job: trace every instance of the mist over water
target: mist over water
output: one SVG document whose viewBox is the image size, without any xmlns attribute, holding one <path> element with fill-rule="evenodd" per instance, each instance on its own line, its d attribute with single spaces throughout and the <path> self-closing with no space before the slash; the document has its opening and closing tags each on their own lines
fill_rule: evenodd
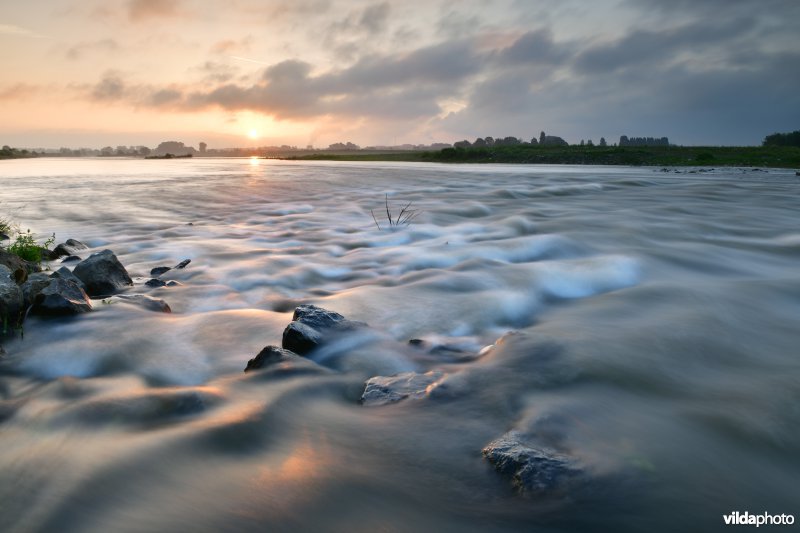
<svg viewBox="0 0 800 533">
<path fill-rule="evenodd" d="M 373 163 L 303 163 L 240 159 L 166 161 L 37 159 L 0 163 L 0 210 L 42 235 L 81 239 L 96 251 L 112 248 L 135 280 L 130 292 L 166 299 L 174 313 L 154 313 L 133 305 L 95 301 L 93 313 L 67 320 L 27 320 L 24 339 L 3 342 L 8 355 L 0 362 L 0 527 L 5 531 L 351 531 L 632 531 L 723 530 L 722 514 L 739 511 L 799 514 L 796 481 L 800 476 L 800 276 L 799 182 L 793 171 L 728 169 L 685 175 L 622 167 L 473 166 Z M 480 456 L 482 447 L 512 429 L 534 429 L 580 461 L 587 473 L 585 483 L 549 498 L 522 496 Z M 277 344 L 297 304 L 313 303 L 372 326 L 312 354 L 321 367 L 243 374 L 246 362 L 268 344 Z M 374 408 L 358 404 L 366 378 L 430 369 L 447 373 L 441 394 Z M 174 265 L 186 257 L 192 264 L 162 276 L 181 285 L 154 289 L 144 286 L 152 267 Z M 394 215 L 410 201 L 419 214 L 408 228 L 388 229 L 385 197 Z M 461 349 L 430 354 L 407 345 L 413 337 Z M 496 347 L 480 352 L 510 331 Z"/>
</svg>

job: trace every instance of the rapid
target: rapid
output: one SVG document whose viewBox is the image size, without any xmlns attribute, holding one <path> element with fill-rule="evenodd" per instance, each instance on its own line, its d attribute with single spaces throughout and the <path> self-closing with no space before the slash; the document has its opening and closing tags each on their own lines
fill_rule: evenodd
<svg viewBox="0 0 800 533">
<path fill-rule="evenodd" d="M 163 298 L 173 308 L 171 315 L 95 299 L 92 313 L 67 319 L 27 319 L 23 337 L 5 341 L 0 366 L 0 531 L 723 531 L 722 515 L 736 511 L 800 514 L 797 481 L 800 477 L 800 180 L 789 170 L 730 169 L 663 171 L 657 168 L 296 162 L 253 159 L 132 160 L 44 158 L 0 162 L 0 210 L 39 235 L 80 239 L 96 251 L 112 249 L 135 281 L 128 292 Z M 520 427 L 554 441 L 580 463 L 586 476 L 569 490 L 539 497 L 519 493 L 480 453 L 489 442 Z M 370 329 L 311 355 L 320 372 L 243 372 L 248 360 L 269 344 L 278 345 L 296 306 L 311 303 L 368 324 Z M 366 380 L 371 377 L 436 370 L 448 375 L 445 393 L 376 407 L 358 403 Z M 163 275 L 181 285 L 152 289 L 144 285 L 151 268 L 190 258 L 189 266 Z M 394 216 L 409 203 L 418 213 L 408 226 L 389 228 L 386 209 Z M 412 338 L 451 348 L 427 352 L 407 343 Z"/>
</svg>

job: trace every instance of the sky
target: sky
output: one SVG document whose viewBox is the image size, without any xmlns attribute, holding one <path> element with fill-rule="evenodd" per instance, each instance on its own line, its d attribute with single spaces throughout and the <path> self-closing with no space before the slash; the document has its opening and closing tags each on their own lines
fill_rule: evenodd
<svg viewBox="0 0 800 533">
<path fill-rule="evenodd" d="M 414 0 L 392 1 L 330 0 L 0 0 L 0 144 L 26 148 L 91 147 L 139 145 L 152 146 L 169 139 L 195 146 L 203 140 L 211 148 L 272 145 L 325 147 L 339 141 L 362 145 L 426 144 L 489 136 L 538 137 L 541 130 L 576 144 L 583 139 L 617 141 L 620 135 L 668 137 L 672 143 L 688 145 L 757 145 L 767 134 L 800 130 L 800 0 L 480 0 Z"/>
</svg>

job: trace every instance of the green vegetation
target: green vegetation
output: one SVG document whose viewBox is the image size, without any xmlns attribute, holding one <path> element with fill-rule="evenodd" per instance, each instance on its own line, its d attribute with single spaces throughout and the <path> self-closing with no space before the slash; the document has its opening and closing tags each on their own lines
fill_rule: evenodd
<svg viewBox="0 0 800 533">
<path fill-rule="evenodd" d="M 763 142 L 763 146 L 785 146 L 800 147 L 800 130 L 789 133 L 777 133 L 766 136 Z"/>
<path fill-rule="evenodd" d="M 293 158 L 301 160 L 366 161 L 406 161 L 458 163 L 564 164 L 583 165 L 679 166 L 725 166 L 795 168 L 800 167 L 800 148 L 787 146 L 740 147 L 628 146 L 547 146 L 527 144 L 518 144 L 487 147 L 449 148 L 434 152 L 408 152 L 332 154 L 315 154 Z"/>
<path fill-rule="evenodd" d="M 21 232 L 17 233 L 16 238 L 12 244 L 8 246 L 7 251 L 23 259 L 32 263 L 40 264 L 43 258 L 42 255 L 43 251 L 47 249 L 55 243 L 55 233 L 42 244 L 38 244 L 34 236 L 29 229 L 24 233 Z"/>
<path fill-rule="evenodd" d="M 38 157 L 39 154 L 35 152 L 36 151 L 31 152 L 25 149 L 21 150 L 4 145 L 0 150 L 0 159 L 27 158 L 34 157 Z"/>
</svg>

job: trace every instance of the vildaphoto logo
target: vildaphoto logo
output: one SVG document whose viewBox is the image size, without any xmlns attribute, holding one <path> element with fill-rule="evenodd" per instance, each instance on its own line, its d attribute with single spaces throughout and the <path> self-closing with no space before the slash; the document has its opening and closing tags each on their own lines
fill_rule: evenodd
<svg viewBox="0 0 800 533">
<path fill-rule="evenodd" d="M 765 511 L 763 514 L 751 514 L 747 511 L 743 513 L 736 511 L 723 516 L 724 523 L 727 525 L 754 525 L 757 527 L 764 525 L 792 525 L 796 522 L 794 516 L 790 514 L 771 515 Z"/>
</svg>

